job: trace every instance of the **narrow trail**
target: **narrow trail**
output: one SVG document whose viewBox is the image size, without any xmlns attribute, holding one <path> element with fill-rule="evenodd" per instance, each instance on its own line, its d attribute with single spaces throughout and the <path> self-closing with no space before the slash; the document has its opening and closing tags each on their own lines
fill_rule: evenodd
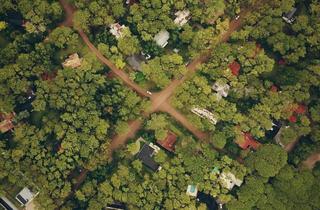
<svg viewBox="0 0 320 210">
<path fill-rule="evenodd" d="M 311 170 L 315 167 L 316 163 L 320 161 L 320 154 L 319 152 L 315 152 L 317 153 L 314 153 L 308 157 L 305 161 L 302 162 L 302 165 Z"/>
<path fill-rule="evenodd" d="M 65 17 L 64 21 L 59 25 L 61 26 L 72 27 L 73 25 L 73 15 L 75 11 L 75 7 L 72 6 L 74 5 L 67 4 L 69 3 L 65 0 L 59 0 L 59 1 L 63 8 L 65 12 Z"/>
</svg>

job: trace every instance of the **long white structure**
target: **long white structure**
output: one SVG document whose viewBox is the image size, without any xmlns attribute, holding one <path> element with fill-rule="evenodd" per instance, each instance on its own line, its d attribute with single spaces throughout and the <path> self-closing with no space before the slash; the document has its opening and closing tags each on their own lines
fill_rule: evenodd
<svg viewBox="0 0 320 210">
<path fill-rule="evenodd" d="M 214 114 L 207 110 L 208 109 L 200 108 L 194 108 L 190 110 L 192 111 L 191 112 L 199 116 L 199 117 L 208 119 L 211 123 L 215 125 L 217 123 L 217 119 L 215 118 Z"/>
</svg>

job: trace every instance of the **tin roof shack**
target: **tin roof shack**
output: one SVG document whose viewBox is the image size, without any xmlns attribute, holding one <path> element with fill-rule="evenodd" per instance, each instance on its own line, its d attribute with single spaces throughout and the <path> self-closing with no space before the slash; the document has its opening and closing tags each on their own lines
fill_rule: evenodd
<svg viewBox="0 0 320 210">
<path fill-rule="evenodd" d="M 292 10 L 286 13 L 282 16 L 283 20 L 289 24 L 291 24 L 295 21 L 295 17 L 294 16 L 297 10 L 297 8 L 293 8 Z"/>
<path fill-rule="evenodd" d="M 29 188 L 25 187 L 16 195 L 16 199 L 20 204 L 21 202 L 21 206 L 24 206 L 31 202 L 39 193 L 40 192 L 32 192 Z"/>
<path fill-rule="evenodd" d="M 143 70 L 141 68 L 141 64 L 145 62 L 146 62 L 146 58 L 141 54 L 135 54 L 131 56 L 126 59 L 129 65 L 135 70 L 139 71 Z"/>
<path fill-rule="evenodd" d="M 147 144 L 148 143 L 144 144 L 140 151 L 137 155 L 138 159 L 145 165 L 153 171 L 161 170 L 161 169 L 160 165 L 156 162 L 154 161 L 152 157 L 159 151 L 160 151 L 160 148 L 157 146 L 151 143 Z"/>
<path fill-rule="evenodd" d="M 198 189 L 196 185 L 188 185 L 187 189 L 186 194 L 193 197 L 196 197 L 198 193 Z"/>
<path fill-rule="evenodd" d="M 190 17 L 190 11 L 188 10 L 183 10 L 181 11 L 177 11 L 175 14 L 176 17 L 174 21 L 175 24 L 181 27 L 189 21 Z"/>
<path fill-rule="evenodd" d="M 118 39 L 121 38 L 124 34 L 124 29 L 125 31 L 126 27 L 125 25 L 120 25 L 119 23 L 115 23 L 110 25 L 110 30 L 109 30 L 111 34 L 115 36 L 117 40 Z"/>
<path fill-rule="evenodd" d="M 158 144 L 165 149 L 170 152 L 174 152 L 175 150 L 175 144 L 177 140 L 177 136 L 172 132 L 169 131 L 167 134 L 166 138 L 160 141 L 157 141 Z"/>
<path fill-rule="evenodd" d="M 154 40 L 156 43 L 158 45 L 163 48 L 168 44 L 168 39 L 169 41 L 170 36 L 169 32 L 166 30 L 161 30 L 159 33 L 154 36 Z"/>
<path fill-rule="evenodd" d="M 65 68 L 69 67 L 72 68 L 76 68 L 80 66 L 81 66 L 82 61 L 83 59 L 78 57 L 80 56 L 76 53 L 75 53 L 71 55 L 62 63 L 62 66 Z"/>
<path fill-rule="evenodd" d="M 18 210 L 18 209 L 10 200 L 3 196 L 1 196 L 0 199 L 0 206 L 7 210 Z"/>
<path fill-rule="evenodd" d="M 222 97 L 227 97 L 230 89 L 230 86 L 227 84 L 220 81 L 217 81 L 213 84 L 212 89 L 217 92 L 216 94 L 219 101 Z"/>
<path fill-rule="evenodd" d="M 236 178 L 234 174 L 230 172 L 224 172 L 220 174 L 219 179 L 220 180 L 222 185 L 229 190 L 231 190 L 235 185 L 239 187 L 240 187 L 243 182 L 243 181 L 237 178 Z"/>
<path fill-rule="evenodd" d="M 3 133 L 4 133 L 14 128 L 13 122 L 12 122 L 14 118 L 15 114 L 14 112 L 8 114 L 6 113 L 0 113 L 0 132 Z"/>
<path fill-rule="evenodd" d="M 217 123 L 217 119 L 215 118 L 214 114 L 207 110 L 202 108 L 194 108 L 190 111 L 193 113 L 199 116 L 199 117 L 208 119 L 211 123 L 215 125 Z"/>
</svg>

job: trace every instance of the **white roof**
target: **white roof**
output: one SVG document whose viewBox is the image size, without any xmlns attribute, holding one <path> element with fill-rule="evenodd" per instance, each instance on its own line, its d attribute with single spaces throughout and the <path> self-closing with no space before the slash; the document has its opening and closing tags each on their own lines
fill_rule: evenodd
<svg viewBox="0 0 320 210">
<path fill-rule="evenodd" d="M 212 124 L 216 124 L 217 123 L 217 119 L 215 118 L 214 114 L 207 110 L 208 109 L 200 108 L 194 108 L 190 110 L 192 111 L 191 112 L 197 115 L 202 118 L 207 118 Z"/>
<path fill-rule="evenodd" d="M 159 33 L 154 36 L 154 40 L 157 44 L 158 45 L 163 48 L 168 44 L 168 40 L 170 36 L 169 32 L 166 30 L 161 30 Z"/>
<path fill-rule="evenodd" d="M 182 11 L 178 11 L 175 13 L 176 17 L 174 21 L 174 23 L 180 26 L 182 26 L 187 23 L 190 18 L 190 11 L 188 10 L 184 10 Z"/>
<path fill-rule="evenodd" d="M 223 97 L 227 97 L 230 89 L 230 86 L 227 84 L 223 83 L 219 81 L 217 81 L 213 84 L 212 89 L 215 91 L 221 96 Z"/>
<path fill-rule="evenodd" d="M 121 25 L 118 23 L 113 23 L 115 24 L 111 24 L 110 27 L 110 33 L 114 35 L 116 38 L 117 39 L 121 37 L 122 37 L 123 33 L 123 32 L 126 27 L 125 25 Z"/>
<path fill-rule="evenodd" d="M 219 178 L 222 182 L 222 185 L 226 188 L 230 190 L 234 187 L 234 185 L 238 186 L 242 186 L 240 185 L 244 182 L 241 180 L 236 178 L 235 175 L 230 172 L 224 173 L 226 172 L 224 172 L 220 174 Z"/>
<path fill-rule="evenodd" d="M 17 194 L 16 199 L 18 201 L 23 205 L 25 205 L 32 201 L 37 195 L 39 193 L 36 193 L 36 194 L 32 192 L 29 188 L 25 187 Z"/>
</svg>

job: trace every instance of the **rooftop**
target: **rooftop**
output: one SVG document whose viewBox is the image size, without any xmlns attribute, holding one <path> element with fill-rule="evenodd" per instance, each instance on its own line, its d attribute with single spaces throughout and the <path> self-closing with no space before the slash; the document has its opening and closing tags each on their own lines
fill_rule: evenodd
<svg viewBox="0 0 320 210">
<path fill-rule="evenodd" d="M 168 42 L 170 35 L 168 31 L 166 30 L 161 30 L 159 33 L 154 36 L 154 40 L 157 44 L 158 45 L 163 48 L 168 44 Z"/>
<path fill-rule="evenodd" d="M 30 190 L 29 188 L 25 187 L 16 195 L 16 200 L 20 202 L 23 205 L 25 205 L 32 201 L 38 194 L 40 192 L 35 193 Z"/>
<path fill-rule="evenodd" d="M 244 132 L 246 133 L 242 133 L 242 136 L 241 136 L 236 139 L 236 143 L 239 144 L 237 145 L 243 149 L 247 149 L 252 148 L 256 150 L 261 144 L 254 139 L 250 133 Z"/>
<path fill-rule="evenodd" d="M 182 11 L 178 11 L 175 13 L 176 19 L 175 17 L 174 23 L 180 26 L 180 27 L 187 23 L 189 21 L 190 17 L 190 11 L 188 10 L 184 10 Z"/>
<path fill-rule="evenodd" d="M 12 121 L 14 119 L 15 113 L 13 112 L 8 114 L 6 113 L 0 113 L 0 132 L 3 133 L 4 133 L 14 128 L 14 125 Z"/>
<path fill-rule="evenodd" d="M 62 63 L 62 65 L 65 69 L 67 67 L 76 68 L 82 65 L 81 64 L 81 63 L 83 59 L 82 58 L 80 59 L 78 54 L 76 53 L 75 53 L 71 55 Z"/>
<path fill-rule="evenodd" d="M 224 173 L 226 172 L 224 172 L 220 174 L 219 178 L 222 182 L 222 185 L 226 188 L 230 190 L 236 185 L 237 186 L 242 186 L 240 185 L 244 182 L 243 181 L 237 178 L 236 178 L 234 174 L 230 172 Z"/>
<path fill-rule="evenodd" d="M 160 167 L 160 165 L 156 162 L 152 158 L 155 153 L 159 150 L 161 149 L 151 143 L 149 144 L 144 144 L 140 151 L 137 155 L 138 159 L 145 165 L 153 171 L 157 171 Z"/>
<path fill-rule="evenodd" d="M 190 111 L 193 113 L 197 115 L 202 118 L 207 118 L 211 123 L 215 125 L 217 123 L 217 119 L 215 118 L 214 114 L 207 110 L 208 109 L 200 108 L 194 108 Z"/>
<path fill-rule="evenodd" d="M 215 92 L 216 91 L 220 98 L 223 97 L 227 97 L 229 92 L 230 86 L 227 84 L 220 81 L 216 81 L 213 85 L 212 88 Z"/>
<path fill-rule="evenodd" d="M 229 69 L 230 69 L 232 74 L 236 76 L 238 76 L 240 71 L 241 66 L 240 65 L 237 61 L 234 61 L 228 65 Z"/>
<path fill-rule="evenodd" d="M 198 193 L 198 189 L 196 185 L 188 185 L 187 189 L 186 194 L 190 196 L 196 197 Z"/>
<path fill-rule="evenodd" d="M 0 196 L 0 207 L 1 205 L 4 209 L 11 210 L 18 210 L 16 206 L 8 199 L 6 197 L 2 196 L 1 198 Z"/>
<path fill-rule="evenodd" d="M 158 144 L 167 150 L 171 152 L 174 152 L 175 151 L 175 147 L 174 146 L 177 140 L 177 136 L 172 132 L 169 131 L 167 134 L 166 138 L 160 141 L 157 141 Z"/>
<path fill-rule="evenodd" d="M 126 27 L 125 25 L 121 25 L 118 23 L 113 23 L 115 24 L 111 24 L 110 27 L 110 33 L 116 37 L 116 39 L 121 38 L 123 35 L 124 30 Z"/>
</svg>

